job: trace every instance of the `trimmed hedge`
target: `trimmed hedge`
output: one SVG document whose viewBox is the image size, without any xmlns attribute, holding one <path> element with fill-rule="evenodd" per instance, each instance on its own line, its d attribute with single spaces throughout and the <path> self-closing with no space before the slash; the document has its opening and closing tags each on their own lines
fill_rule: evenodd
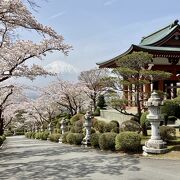
<svg viewBox="0 0 180 180">
<path fill-rule="evenodd" d="M 67 143 L 67 142 L 66 138 L 69 133 L 70 132 L 66 132 L 61 136 L 62 140 L 62 143 Z"/>
<path fill-rule="evenodd" d="M 55 142 L 59 142 L 59 138 L 61 137 L 61 134 L 56 133 L 56 135 L 54 132 L 52 135 L 51 133 L 48 137 L 50 141 Z"/>
<path fill-rule="evenodd" d="M 3 134 L 1 137 L 0 135 L 0 147 L 2 145 L 6 138 Z"/>
<path fill-rule="evenodd" d="M 90 142 L 92 144 L 90 145 L 96 148 L 97 147 L 99 147 L 99 139 L 100 133 L 93 133 L 91 136 Z"/>
<path fill-rule="evenodd" d="M 118 133 L 119 131 L 119 123 L 117 122 L 112 121 L 108 123 L 105 123 L 107 122 L 97 120 L 94 125 L 94 128 L 101 133 L 109 132 L 113 132 Z"/>
<path fill-rule="evenodd" d="M 34 132 L 27 132 L 26 134 L 25 132 L 25 137 L 30 138 L 35 138 L 35 134 L 37 133 Z"/>
<path fill-rule="evenodd" d="M 108 133 L 104 133 L 99 136 L 99 146 L 101 150 L 115 150 L 115 138 L 117 134 L 112 132 L 106 132 Z"/>
<path fill-rule="evenodd" d="M 160 135 L 162 139 L 162 140 L 167 141 L 173 140 L 176 139 L 176 129 L 174 127 L 164 126 L 160 126 Z"/>
<path fill-rule="evenodd" d="M 138 134 L 134 132 L 122 132 L 116 136 L 115 143 L 115 149 L 118 150 L 122 150 L 126 152 L 133 151 L 139 151 L 141 148 L 141 136 Z"/>
<path fill-rule="evenodd" d="M 123 131 L 131 131 L 139 133 L 141 132 L 141 127 L 139 123 L 133 120 L 126 120 L 128 121 L 124 121 L 121 125 L 121 126 L 120 130 Z"/>
<path fill-rule="evenodd" d="M 84 134 L 78 133 L 69 133 L 66 137 L 67 143 L 71 144 L 80 145 L 82 141 L 84 136 L 82 135 Z"/>
<path fill-rule="evenodd" d="M 49 132 L 47 131 L 43 132 L 41 134 L 41 139 L 43 140 L 47 140 L 48 136 L 49 136 Z"/>
<path fill-rule="evenodd" d="M 76 123 L 75 122 L 81 119 L 84 115 L 79 113 L 71 117 L 70 122 L 72 125 Z"/>
</svg>

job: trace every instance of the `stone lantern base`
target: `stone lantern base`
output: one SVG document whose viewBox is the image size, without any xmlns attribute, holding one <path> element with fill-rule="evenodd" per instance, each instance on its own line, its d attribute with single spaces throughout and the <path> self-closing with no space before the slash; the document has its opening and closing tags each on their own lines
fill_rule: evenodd
<svg viewBox="0 0 180 180">
<path fill-rule="evenodd" d="M 145 153 L 158 154 L 166 153 L 168 150 L 166 146 L 166 142 L 165 142 L 162 140 L 153 140 L 152 139 L 148 140 L 146 143 L 145 141 L 145 146 L 143 146 L 143 150 Z"/>
</svg>

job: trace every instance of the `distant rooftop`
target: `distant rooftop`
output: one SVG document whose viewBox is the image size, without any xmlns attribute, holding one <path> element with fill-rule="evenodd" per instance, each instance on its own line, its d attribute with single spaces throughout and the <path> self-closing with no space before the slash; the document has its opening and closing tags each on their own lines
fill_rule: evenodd
<svg viewBox="0 0 180 180">
<path fill-rule="evenodd" d="M 145 37 L 143 37 L 140 43 L 140 45 L 151 45 L 159 41 L 164 38 L 168 35 L 179 26 L 178 22 L 180 21 L 176 20 L 173 23 L 153 33 Z"/>
</svg>

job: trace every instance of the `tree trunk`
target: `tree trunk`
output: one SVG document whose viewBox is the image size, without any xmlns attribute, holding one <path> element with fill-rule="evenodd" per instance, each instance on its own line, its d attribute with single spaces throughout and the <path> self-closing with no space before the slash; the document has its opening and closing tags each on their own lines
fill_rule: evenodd
<svg viewBox="0 0 180 180">
<path fill-rule="evenodd" d="M 140 124 L 141 110 L 140 98 L 139 89 L 139 85 L 137 85 L 136 90 L 137 97 L 136 98 L 137 108 L 138 118 Z"/>
<path fill-rule="evenodd" d="M 2 116 L 2 111 L 0 109 L 0 135 L 1 137 L 4 133 L 4 120 Z"/>
<path fill-rule="evenodd" d="M 143 136 L 147 136 L 148 134 L 147 133 L 147 129 L 145 124 L 142 124 L 142 132 Z"/>
</svg>

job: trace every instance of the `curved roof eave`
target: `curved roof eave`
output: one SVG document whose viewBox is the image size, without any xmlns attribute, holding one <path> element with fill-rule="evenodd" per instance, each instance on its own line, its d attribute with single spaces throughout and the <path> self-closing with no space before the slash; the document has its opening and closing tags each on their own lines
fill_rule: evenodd
<svg viewBox="0 0 180 180">
<path fill-rule="evenodd" d="M 114 62 L 125 55 L 126 55 L 132 52 L 132 51 L 134 47 L 133 43 L 128 50 L 121 54 L 109 60 L 97 63 L 96 64 L 100 66 L 102 66 L 106 64 L 110 64 L 110 63 Z"/>
</svg>

